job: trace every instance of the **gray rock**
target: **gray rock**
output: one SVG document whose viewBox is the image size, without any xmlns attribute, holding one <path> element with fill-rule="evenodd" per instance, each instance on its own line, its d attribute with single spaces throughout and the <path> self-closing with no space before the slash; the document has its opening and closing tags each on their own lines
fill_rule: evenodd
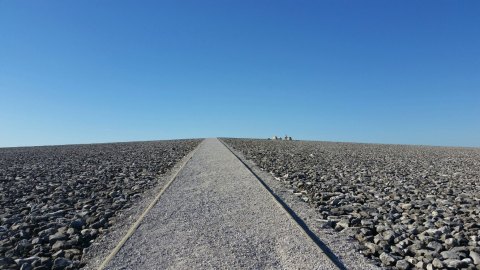
<svg viewBox="0 0 480 270">
<path fill-rule="evenodd" d="M 459 247 L 454 247 L 450 249 L 450 251 L 455 252 L 457 252 L 461 256 L 465 257 L 465 253 L 466 255 L 469 251 L 469 248 L 465 246 L 457 246 Z"/>
<path fill-rule="evenodd" d="M 32 245 L 27 239 L 24 239 L 20 240 L 17 244 L 17 249 L 21 251 L 29 250 L 32 246 Z"/>
<path fill-rule="evenodd" d="M 382 235 L 383 239 L 389 243 L 393 243 L 395 237 L 395 233 L 391 230 L 387 230 L 382 233 Z"/>
<path fill-rule="evenodd" d="M 412 265 L 416 265 L 418 261 L 418 260 L 413 257 L 407 256 L 405 256 L 405 260 L 411 264 Z"/>
<path fill-rule="evenodd" d="M 20 270 L 32 270 L 33 268 L 33 266 L 29 263 L 25 263 L 21 265 Z"/>
<path fill-rule="evenodd" d="M 53 264 L 53 262 L 51 258 L 47 257 L 40 257 L 40 264 L 48 268 L 51 268 Z"/>
<path fill-rule="evenodd" d="M 347 228 L 349 227 L 349 223 L 348 219 L 343 219 L 337 222 L 337 226 L 338 226 L 343 229 L 346 228 Z"/>
<path fill-rule="evenodd" d="M 56 229 L 54 228 L 49 228 L 39 232 L 38 235 L 40 237 L 49 237 L 49 236 L 54 234 L 56 233 Z"/>
<path fill-rule="evenodd" d="M 438 253 L 443 250 L 443 245 L 441 243 L 434 241 L 432 241 L 428 243 L 427 248 L 428 248 L 437 252 Z"/>
<path fill-rule="evenodd" d="M 76 234 L 77 232 L 78 231 L 74 228 L 68 228 L 68 230 L 66 231 L 68 235 L 71 235 L 69 236 Z"/>
<path fill-rule="evenodd" d="M 58 258 L 53 262 L 53 266 L 52 269 L 55 270 L 61 270 L 66 268 L 74 264 L 73 263 L 71 260 L 64 258 Z"/>
<path fill-rule="evenodd" d="M 456 245 L 456 239 L 454 238 L 449 238 L 445 240 L 444 243 L 447 248 L 450 248 Z"/>
<path fill-rule="evenodd" d="M 458 252 L 452 251 L 444 251 L 440 253 L 443 258 L 445 259 L 460 260 L 461 257 L 460 256 Z"/>
<path fill-rule="evenodd" d="M 68 249 L 66 250 L 65 251 L 65 257 L 70 258 L 72 258 L 77 255 L 81 255 L 82 252 L 78 249 Z"/>
<path fill-rule="evenodd" d="M 103 218 L 101 219 L 97 222 L 94 223 L 89 226 L 94 229 L 98 229 L 102 227 L 103 227 L 106 222 L 106 220 L 107 219 Z"/>
<path fill-rule="evenodd" d="M 83 235 L 84 237 L 88 237 L 92 238 L 97 236 L 96 235 L 98 234 L 98 231 L 95 229 L 85 229 L 81 231 L 81 235 Z"/>
<path fill-rule="evenodd" d="M 426 264 L 422 261 L 420 261 L 416 263 L 415 267 L 418 269 L 424 269 L 426 268 Z"/>
<path fill-rule="evenodd" d="M 41 239 L 38 237 L 34 238 L 33 238 L 31 242 L 32 246 L 33 245 L 41 244 Z"/>
<path fill-rule="evenodd" d="M 66 248 L 66 242 L 64 241 L 59 241 L 55 242 L 52 246 L 52 250 L 55 251 L 61 250 L 65 248 Z"/>
<path fill-rule="evenodd" d="M 64 250 L 58 250 L 58 251 L 53 254 L 52 253 L 52 258 L 63 257 L 64 257 L 64 253 L 65 254 Z"/>
<path fill-rule="evenodd" d="M 396 261 L 396 259 L 389 254 L 385 252 L 382 252 L 379 257 L 383 264 L 383 265 L 388 266 L 393 265 Z"/>
<path fill-rule="evenodd" d="M 395 266 L 399 269 L 403 270 L 410 269 L 411 267 L 409 263 L 405 260 L 399 260 L 397 261 Z"/>
<path fill-rule="evenodd" d="M 434 258 L 432 262 L 433 267 L 437 268 L 438 269 L 442 269 L 444 266 L 443 262 L 437 258 Z"/>
<path fill-rule="evenodd" d="M 447 267 L 457 269 L 467 266 L 468 265 L 464 262 L 460 260 L 456 259 L 447 259 L 443 261 L 446 266 Z"/>
<path fill-rule="evenodd" d="M 476 265 L 480 265 L 480 254 L 474 251 L 470 251 L 470 255 L 469 253 L 470 258 L 472 258 L 474 264 Z"/>
<path fill-rule="evenodd" d="M 67 238 L 67 236 L 62 232 L 58 232 L 54 234 L 49 236 L 49 240 L 52 244 L 53 243 L 60 240 L 66 240 Z"/>
<path fill-rule="evenodd" d="M 72 228 L 79 230 L 83 229 L 82 228 L 85 224 L 85 222 L 81 219 L 76 219 L 72 221 L 71 222 L 69 226 Z"/>
<path fill-rule="evenodd" d="M 40 258 L 36 256 L 32 256 L 27 258 L 17 259 L 16 258 L 15 263 L 20 266 L 24 264 L 32 264 L 36 261 L 40 260 Z"/>
<path fill-rule="evenodd" d="M 407 239 L 402 240 L 397 243 L 396 246 L 401 249 L 404 249 L 412 244 L 412 241 L 411 240 L 407 238 Z"/>
<path fill-rule="evenodd" d="M 365 246 L 374 253 L 376 253 L 380 251 L 380 247 L 379 246 L 375 244 L 370 242 L 368 242 L 364 243 Z"/>
</svg>

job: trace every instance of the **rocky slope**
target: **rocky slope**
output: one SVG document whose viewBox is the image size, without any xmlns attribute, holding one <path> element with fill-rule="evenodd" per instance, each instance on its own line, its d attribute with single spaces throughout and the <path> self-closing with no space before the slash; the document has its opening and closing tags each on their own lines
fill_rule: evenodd
<svg viewBox="0 0 480 270">
<path fill-rule="evenodd" d="M 340 231 L 347 228 L 363 247 L 362 253 L 386 268 L 403 269 L 480 269 L 480 148 L 459 148 L 365 144 L 292 141 L 281 141 L 234 139 L 224 139 L 224 141 L 253 161 L 262 169 L 272 173 L 276 179 L 282 182 L 298 196 L 317 210 L 325 226 Z"/>
<path fill-rule="evenodd" d="M 141 197 L 143 192 L 152 188 L 157 184 L 157 177 L 167 172 L 183 157 L 191 151 L 199 144 L 200 140 L 176 140 L 144 142 L 16 148 L 0 148 L 0 269 L 75 269 L 83 266 L 82 257 L 84 249 L 89 247 L 97 237 L 106 231 L 115 221 L 115 217 L 118 212 L 130 207 Z"/>
</svg>

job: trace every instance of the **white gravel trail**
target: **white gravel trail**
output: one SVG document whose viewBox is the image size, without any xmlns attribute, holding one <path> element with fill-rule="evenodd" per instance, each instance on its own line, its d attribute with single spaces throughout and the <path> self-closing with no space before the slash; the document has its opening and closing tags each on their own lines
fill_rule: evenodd
<svg viewBox="0 0 480 270">
<path fill-rule="evenodd" d="M 283 269 L 338 269 L 322 251 L 301 229 L 277 203 L 251 172 L 217 139 L 207 139 L 202 143 L 197 151 L 144 219 L 138 228 L 105 268 L 108 269 Z"/>
</svg>

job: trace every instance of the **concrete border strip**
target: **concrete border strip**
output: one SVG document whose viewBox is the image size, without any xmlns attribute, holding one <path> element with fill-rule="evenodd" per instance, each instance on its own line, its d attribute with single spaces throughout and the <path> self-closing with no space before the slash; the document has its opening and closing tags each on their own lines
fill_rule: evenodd
<svg viewBox="0 0 480 270">
<path fill-rule="evenodd" d="M 140 225 L 143 220 L 148 212 L 156 205 L 160 198 L 163 194 L 174 181 L 178 175 L 188 163 L 199 148 L 203 144 L 204 140 L 202 140 L 197 147 L 193 150 L 187 155 L 186 160 L 165 185 L 155 197 L 153 200 L 146 208 L 131 227 L 128 230 L 124 236 L 115 247 L 103 261 L 97 269 L 100 270 L 104 269 L 113 258 L 120 250 L 126 242 L 133 234 Z"/>
<path fill-rule="evenodd" d="M 243 161 L 234 151 L 234 150 L 221 139 L 217 138 L 246 168 L 248 170 L 253 174 L 260 183 L 267 191 L 271 196 L 278 206 L 285 210 L 287 214 L 291 219 L 294 224 L 296 224 L 305 236 L 313 241 L 321 250 L 339 269 L 343 270 L 347 270 L 347 268 L 342 262 L 334 253 L 313 231 L 309 229 L 307 224 L 277 195 L 274 192 L 250 167 L 250 166 Z"/>
</svg>

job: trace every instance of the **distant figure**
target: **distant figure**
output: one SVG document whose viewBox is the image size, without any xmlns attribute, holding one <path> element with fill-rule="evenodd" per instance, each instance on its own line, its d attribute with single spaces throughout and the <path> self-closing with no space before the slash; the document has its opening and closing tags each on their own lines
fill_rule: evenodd
<svg viewBox="0 0 480 270">
<path fill-rule="evenodd" d="M 268 139 L 271 140 L 280 140 L 291 141 L 292 139 L 293 138 L 287 135 L 286 134 L 284 138 L 276 136 L 274 136 Z"/>
</svg>

